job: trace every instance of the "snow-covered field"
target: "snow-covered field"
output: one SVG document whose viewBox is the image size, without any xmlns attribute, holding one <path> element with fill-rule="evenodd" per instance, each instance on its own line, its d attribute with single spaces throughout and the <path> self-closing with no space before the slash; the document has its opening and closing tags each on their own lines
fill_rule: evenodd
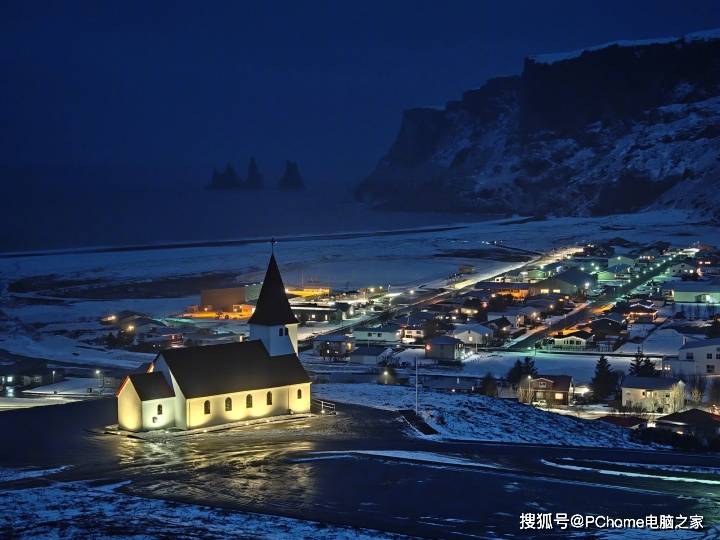
<svg viewBox="0 0 720 540">
<path fill-rule="evenodd" d="M 639 448 L 639 445 L 629 442 L 626 430 L 604 423 L 579 419 L 544 411 L 512 401 L 492 398 L 486 396 L 445 393 L 423 390 L 420 394 L 419 407 L 422 418 L 440 433 L 443 438 L 454 439 L 578 446 Z M 313 386 L 314 396 L 328 401 L 348 403 L 392 410 L 413 409 L 415 404 L 415 391 L 413 387 L 370 384 L 318 384 Z"/>
<path fill-rule="evenodd" d="M 0 535 L 4 538 L 25 538 L 29 539 L 48 538 L 68 539 L 75 538 L 200 538 L 215 539 L 238 538 L 310 539 L 354 539 L 387 538 L 385 534 L 377 531 L 339 527 L 314 522 L 269 515 L 233 511 L 196 505 L 176 503 L 127 495 L 119 491 L 123 484 L 98 486 L 83 482 L 55 483 L 48 486 L 0 489 L 0 504 L 4 510 L 0 520 Z M 14 476 L 12 471 L 0 470 L 0 482 L 23 478 L 23 471 Z M 40 476 L 58 471 L 40 471 L 34 476 Z"/>
</svg>

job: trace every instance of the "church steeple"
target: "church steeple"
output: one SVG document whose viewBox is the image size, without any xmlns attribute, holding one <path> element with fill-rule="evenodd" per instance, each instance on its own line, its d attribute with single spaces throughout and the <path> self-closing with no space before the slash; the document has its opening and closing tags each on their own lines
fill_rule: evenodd
<svg viewBox="0 0 720 540">
<path fill-rule="evenodd" d="M 290 324 L 298 322 L 291 309 L 279 269 L 273 252 L 270 258 L 267 270 L 257 302 L 255 311 L 249 320 L 249 324 L 256 324 L 269 326 Z"/>
<path fill-rule="evenodd" d="M 262 341 L 270 356 L 279 356 L 297 353 L 297 332 L 298 322 L 291 309 L 273 250 L 254 312 L 248 321 L 250 328 L 250 339 L 257 339 Z"/>
</svg>

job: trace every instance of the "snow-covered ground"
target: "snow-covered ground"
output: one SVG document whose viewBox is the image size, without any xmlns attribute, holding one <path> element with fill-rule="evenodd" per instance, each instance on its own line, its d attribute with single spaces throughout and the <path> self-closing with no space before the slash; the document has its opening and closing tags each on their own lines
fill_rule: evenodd
<svg viewBox="0 0 720 540">
<path fill-rule="evenodd" d="M 49 486 L 2 489 L 1 482 L 28 477 L 28 471 L 13 472 L 0 469 L 0 503 L 4 510 L 0 522 L 0 533 L 3 537 L 35 539 L 40 538 L 177 538 L 197 538 L 220 539 L 232 538 L 313 539 L 356 539 L 387 538 L 385 534 L 378 531 L 340 527 L 303 520 L 143 498 L 124 494 L 119 490 L 124 484 L 105 485 L 100 487 L 85 482 L 53 483 Z M 53 471 L 39 471 L 35 476 L 57 472 Z"/>
<path fill-rule="evenodd" d="M 81 377 L 79 378 L 69 378 L 63 381 L 53 384 L 37 387 L 22 391 L 26 394 L 34 394 L 43 395 L 50 394 L 64 396 L 71 396 L 99 394 L 112 394 L 116 390 L 113 388 L 101 387 L 99 378 L 87 378 Z"/>
<path fill-rule="evenodd" d="M 578 446 L 639 448 L 636 444 L 629 442 L 626 430 L 609 424 L 579 419 L 568 416 L 554 414 L 512 401 L 485 397 L 487 396 L 446 393 L 422 390 L 420 394 L 419 407 L 422 418 L 440 433 L 443 438 L 454 439 Z M 415 408 L 415 391 L 413 387 L 370 384 L 318 384 L 313 386 L 314 396 L 329 401 L 355 404 L 391 410 Z"/>
</svg>

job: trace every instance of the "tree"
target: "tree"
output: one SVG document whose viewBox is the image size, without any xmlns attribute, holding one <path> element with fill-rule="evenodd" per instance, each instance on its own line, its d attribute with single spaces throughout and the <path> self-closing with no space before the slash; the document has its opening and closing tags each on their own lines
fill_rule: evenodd
<svg viewBox="0 0 720 540">
<path fill-rule="evenodd" d="M 709 399 L 711 404 L 716 405 L 720 404 L 720 379 L 713 379 L 709 391 Z"/>
<path fill-rule="evenodd" d="M 670 390 L 670 398 L 667 406 L 668 410 L 662 412 L 673 413 L 679 411 L 683 409 L 685 405 L 685 393 L 684 386 L 679 384 L 674 384 Z"/>
<path fill-rule="evenodd" d="M 629 374 L 635 376 L 650 377 L 657 376 L 658 374 L 655 369 L 654 363 L 652 361 L 649 357 L 643 355 L 641 351 L 638 350 L 629 367 Z"/>
<path fill-rule="evenodd" d="M 531 357 L 525 357 L 523 363 L 523 375 L 529 375 L 533 377 L 537 376 L 538 372 L 535 366 L 534 361 Z"/>
<path fill-rule="evenodd" d="M 251 189 L 262 189 L 264 181 L 263 176 L 259 171 L 255 158 L 251 157 L 248 167 L 247 178 L 247 187 Z"/>
<path fill-rule="evenodd" d="M 299 171 L 298 163 L 286 160 L 286 167 L 283 175 L 279 181 L 279 188 L 285 190 L 299 190 L 304 188 L 304 183 Z"/>
<path fill-rule="evenodd" d="M 590 384 L 593 392 L 593 396 L 596 401 L 601 401 L 606 400 L 612 394 L 616 392 L 618 380 L 618 374 L 614 372 L 610 364 L 605 356 L 601 356 L 596 364 L 595 372 Z"/>
<path fill-rule="evenodd" d="M 525 357 L 522 363 L 519 358 L 514 365 L 509 370 L 506 378 L 511 384 L 516 385 L 520 383 L 524 379 L 531 378 L 537 375 L 537 370 L 535 367 L 533 358 Z"/>
<path fill-rule="evenodd" d="M 495 378 L 491 372 L 487 372 L 483 378 L 481 384 L 481 392 L 486 396 L 493 397 L 497 397 L 498 393 L 497 382 Z"/>
<path fill-rule="evenodd" d="M 704 375 L 695 375 L 691 376 L 688 382 L 688 386 L 690 391 L 690 398 L 693 403 L 698 404 L 702 403 L 707 385 L 707 379 Z"/>
<path fill-rule="evenodd" d="M 707 330 L 707 334 L 708 338 L 720 338 L 720 318 L 715 318 Z"/>
<path fill-rule="evenodd" d="M 509 382 L 514 385 L 517 385 L 522 377 L 523 373 L 522 372 L 523 367 L 521 362 L 518 358 L 515 363 L 508 372 L 506 377 Z"/>
</svg>

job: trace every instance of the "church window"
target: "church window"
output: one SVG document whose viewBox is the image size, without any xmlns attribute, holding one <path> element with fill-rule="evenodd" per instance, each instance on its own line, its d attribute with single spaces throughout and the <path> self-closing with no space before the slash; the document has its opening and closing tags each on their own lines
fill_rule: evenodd
<svg viewBox="0 0 720 540">
<path fill-rule="evenodd" d="M 208 400 L 207 399 L 204 403 L 204 414 L 209 415 L 210 413 L 210 401 Z"/>
<path fill-rule="evenodd" d="M 273 401 L 272 396 L 272 392 L 268 391 L 266 397 L 267 406 L 268 405 L 272 405 Z"/>
<path fill-rule="evenodd" d="M 157 415 L 159 416 L 163 414 L 163 408 L 162 404 L 158 404 L 157 407 Z"/>
<path fill-rule="evenodd" d="M 225 400 L 225 411 L 231 411 L 232 409 L 232 399 L 229 397 L 228 396 Z"/>
<path fill-rule="evenodd" d="M 297 392 L 297 399 L 302 399 L 302 389 L 298 389 Z"/>
<path fill-rule="evenodd" d="M 252 408 L 253 404 L 253 402 L 252 395 L 248 394 L 246 398 L 246 408 Z"/>
</svg>

